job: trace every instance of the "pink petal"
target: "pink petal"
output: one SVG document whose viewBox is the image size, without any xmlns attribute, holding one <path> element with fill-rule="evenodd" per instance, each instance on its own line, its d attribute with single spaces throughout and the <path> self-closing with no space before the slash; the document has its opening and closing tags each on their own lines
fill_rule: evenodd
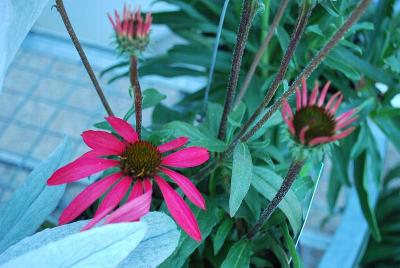
<svg viewBox="0 0 400 268">
<path fill-rule="evenodd" d="M 355 117 L 347 119 L 346 121 L 342 121 L 336 125 L 335 130 L 339 130 L 345 127 L 346 127 L 358 119 L 358 118 L 356 115 Z"/>
<path fill-rule="evenodd" d="M 99 158 L 93 158 L 81 157 L 57 170 L 48 180 L 47 183 L 49 185 L 57 185 L 72 182 L 89 176 L 96 173 L 104 170 L 108 168 L 118 166 L 120 161 L 115 160 Z"/>
<path fill-rule="evenodd" d="M 348 111 L 343 113 L 336 118 L 336 123 L 338 124 L 342 122 L 343 121 L 345 121 L 353 115 L 356 111 L 355 109 L 352 109 Z"/>
<path fill-rule="evenodd" d="M 292 135 L 295 135 L 295 129 L 291 118 L 290 120 L 288 114 L 289 112 L 291 115 L 292 118 L 293 116 L 293 115 L 289 105 L 285 99 L 283 102 L 282 117 L 287 125 Z"/>
<path fill-rule="evenodd" d="M 308 99 L 307 91 L 307 87 L 306 80 L 303 76 L 302 79 L 302 103 L 303 107 L 306 107 L 307 105 L 307 97 Z"/>
<path fill-rule="evenodd" d="M 191 202 L 200 208 L 204 210 L 206 209 L 205 204 L 204 198 L 203 197 L 196 187 L 188 178 L 181 174 L 166 168 L 161 168 L 161 171 L 165 173 L 168 176 L 181 188 L 183 192 Z"/>
<path fill-rule="evenodd" d="M 177 149 L 178 148 L 183 146 L 188 143 L 189 139 L 186 137 L 178 137 L 178 138 L 163 144 L 157 147 L 160 152 L 163 153 L 168 151 Z"/>
<path fill-rule="evenodd" d="M 309 143 L 309 146 L 312 146 L 324 143 L 330 142 L 332 139 L 332 137 L 315 137 L 317 138 L 313 138 Z"/>
<path fill-rule="evenodd" d="M 323 88 L 317 104 L 319 107 L 323 105 L 326 96 L 330 85 L 330 81 L 328 81 L 324 86 Z"/>
<path fill-rule="evenodd" d="M 130 201 L 134 199 L 143 194 L 143 190 L 142 181 L 138 181 L 140 180 L 136 181 L 132 188 L 132 189 L 128 198 L 128 201 Z"/>
<path fill-rule="evenodd" d="M 309 105 L 315 105 L 319 91 L 319 85 L 318 81 L 315 81 L 315 85 L 310 98 Z"/>
<path fill-rule="evenodd" d="M 171 215 L 175 220 L 180 227 L 191 237 L 198 242 L 202 241 L 201 233 L 197 222 L 195 217 L 189 207 L 184 201 L 180 195 L 176 193 L 173 189 L 165 180 L 158 176 L 154 176 L 155 179 L 161 191 L 166 203 L 167 207 L 171 214 Z"/>
<path fill-rule="evenodd" d="M 167 156 L 162 159 L 162 164 L 168 166 L 179 168 L 184 168 L 197 166 L 202 164 L 209 160 L 209 153 L 207 149 L 200 147 L 192 146 L 194 147 L 188 147 L 181 150 L 173 153 Z"/>
<path fill-rule="evenodd" d="M 152 189 L 150 187 L 145 193 L 130 201 L 125 204 L 118 209 L 114 212 L 106 219 L 105 223 L 110 223 L 127 222 L 136 221 L 149 212 L 151 204 Z"/>
<path fill-rule="evenodd" d="M 59 223 L 60 225 L 68 223 L 73 220 L 77 217 L 84 211 L 93 203 L 123 175 L 119 172 L 114 174 L 113 174 L 101 179 L 98 181 L 92 184 L 86 188 L 69 204 L 67 208 L 65 208 L 61 215 L 59 219 Z"/>
<path fill-rule="evenodd" d="M 284 99 L 283 102 L 283 111 L 284 111 L 287 116 L 288 114 L 288 118 L 292 118 L 293 116 L 293 114 L 289 104 L 288 103 L 286 99 Z"/>
<path fill-rule="evenodd" d="M 297 86 L 296 89 L 296 109 L 297 111 L 301 109 L 302 105 L 301 100 L 301 93 L 299 88 Z"/>
<path fill-rule="evenodd" d="M 308 130 L 309 130 L 309 126 L 305 126 L 301 129 L 300 134 L 300 140 L 302 144 L 305 144 L 305 135 Z"/>
<path fill-rule="evenodd" d="M 110 207 L 105 210 L 101 211 L 103 212 L 101 213 L 96 216 L 86 225 L 80 230 L 83 231 L 90 229 L 103 219 L 107 214 L 111 212 L 113 208 L 111 207 Z"/>
<path fill-rule="evenodd" d="M 335 101 L 341 94 L 340 92 L 336 92 L 329 100 L 325 107 L 325 109 L 329 111 L 331 106 L 332 106 Z"/>
<path fill-rule="evenodd" d="M 95 213 L 95 217 L 100 214 L 104 211 L 109 209 L 110 208 L 115 209 L 122 200 L 126 194 L 129 189 L 131 183 L 131 179 L 126 177 L 121 180 L 107 193 L 105 198 L 103 199 Z"/>
<path fill-rule="evenodd" d="M 111 23 L 114 30 L 116 30 L 116 26 L 115 23 L 112 18 L 110 14 L 108 12 L 107 15 L 110 22 Z"/>
<path fill-rule="evenodd" d="M 114 155 L 116 154 L 111 150 L 105 149 L 98 149 L 96 150 L 92 150 L 85 153 L 80 157 L 83 158 L 95 158 Z"/>
<path fill-rule="evenodd" d="M 131 143 L 138 141 L 138 136 L 134 128 L 126 121 L 122 119 L 118 118 L 114 116 L 108 116 L 110 117 L 106 117 L 107 122 L 109 123 L 118 134 L 128 142 Z"/>
<path fill-rule="evenodd" d="M 351 127 L 347 129 L 336 135 L 332 137 L 332 140 L 337 140 L 342 139 L 346 137 L 352 133 L 355 129 L 355 127 Z"/>
<path fill-rule="evenodd" d="M 125 150 L 125 146 L 123 142 L 122 142 L 116 137 L 110 133 L 102 131 L 89 130 L 82 133 L 82 137 L 84 141 L 90 148 L 95 149 L 102 149 L 111 151 L 116 155 L 120 154 Z"/>
<path fill-rule="evenodd" d="M 343 95 L 340 95 L 339 100 L 338 100 L 330 111 L 332 115 L 334 115 L 339 107 L 343 100 Z"/>
</svg>

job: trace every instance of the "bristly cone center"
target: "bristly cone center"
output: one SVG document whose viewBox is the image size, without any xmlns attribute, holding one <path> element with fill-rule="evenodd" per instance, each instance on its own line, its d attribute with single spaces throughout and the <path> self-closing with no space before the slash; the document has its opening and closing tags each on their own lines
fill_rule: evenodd
<svg viewBox="0 0 400 268">
<path fill-rule="evenodd" d="M 120 163 L 120 168 L 124 175 L 134 178 L 141 179 L 147 178 L 152 176 L 156 174 L 159 170 L 161 162 L 161 154 L 155 146 L 149 142 L 145 141 L 138 141 L 134 143 L 129 145 L 126 150 L 122 153 Z"/>
<path fill-rule="evenodd" d="M 334 135 L 335 131 L 336 123 L 333 115 L 331 115 L 325 108 L 314 105 L 302 108 L 294 114 L 293 123 L 295 130 L 296 138 L 300 141 L 300 133 L 303 127 L 307 126 L 310 128 L 306 131 L 305 138 L 305 142 L 307 143 L 314 138 L 321 137 L 330 137 Z"/>
</svg>

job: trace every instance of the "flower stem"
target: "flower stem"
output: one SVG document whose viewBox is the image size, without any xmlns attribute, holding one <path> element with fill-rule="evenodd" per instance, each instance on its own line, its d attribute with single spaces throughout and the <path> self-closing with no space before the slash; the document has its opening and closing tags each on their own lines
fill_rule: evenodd
<svg viewBox="0 0 400 268">
<path fill-rule="evenodd" d="M 261 60 L 270 41 L 283 15 L 285 10 L 288 3 L 288 0 L 283 0 L 280 4 L 279 8 L 275 16 L 267 34 L 262 44 L 254 58 L 250 68 L 241 87 L 236 99 L 235 106 L 236 106 L 240 103 L 246 92 L 254 75 L 256 69 Z"/>
<path fill-rule="evenodd" d="M 56 7 L 61 16 L 62 19 L 68 33 L 77 51 L 86 70 L 91 80 L 100 99 L 108 115 L 113 115 L 112 110 L 101 88 L 92 68 L 80 43 L 77 37 L 70 21 L 62 0 L 56 0 Z"/>
<path fill-rule="evenodd" d="M 253 239 L 255 235 L 259 232 L 262 227 L 268 220 L 272 214 L 276 209 L 282 200 L 288 192 L 299 173 L 302 167 L 303 167 L 306 160 L 300 159 L 293 160 L 286 176 L 284 179 L 282 184 L 280 188 L 265 210 L 261 214 L 259 219 L 253 227 L 248 233 L 247 236 L 249 239 Z"/>
<path fill-rule="evenodd" d="M 371 0 L 362 0 L 359 4 L 353 11 L 342 26 L 338 30 L 330 39 L 326 44 L 314 57 L 311 61 L 302 71 L 296 78 L 292 83 L 288 90 L 277 100 L 257 123 L 249 130 L 250 124 L 246 124 L 246 129 L 244 126 L 235 139 L 228 147 L 223 156 L 225 158 L 231 155 L 236 144 L 240 141 L 245 142 L 249 140 L 269 119 L 279 108 L 281 105 L 283 100 L 291 96 L 295 91 L 296 87 L 300 85 L 301 79 L 303 77 L 307 79 L 311 74 L 325 58 L 329 53 L 334 46 L 339 42 L 344 35 L 350 28 L 361 16 L 368 6 Z"/>
<path fill-rule="evenodd" d="M 223 112 L 220 123 L 218 138 L 225 141 L 227 126 L 228 116 L 232 108 L 239 75 L 241 63 L 248 35 L 253 17 L 258 4 L 256 0 L 244 0 L 243 5 L 240 22 L 238 30 L 236 43 L 232 57 L 232 63 L 227 89 Z"/>
<path fill-rule="evenodd" d="M 282 60 L 277 74 L 275 77 L 262 102 L 244 125 L 238 135 L 239 136 L 243 135 L 244 133 L 257 118 L 260 113 L 264 110 L 272 99 L 276 92 L 285 75 L 289 65 L 290 61 L 294 54 L 296 48 L 303 34 L 312 10 L 313 5 L 310 5 L 307 0 L 305 0 L 297 20 L 296 24 L 286 51 Z"/>
<path fill-rule="evenodd" d="M 142 94 L 140 85 L 138 77 L 138 64 L 137 59 L 135 56 L 131 56 L 130 65 L 130 81 L 131 85 L 134 90 L 134 102 L 136 121 L 136 129 L 139 139 L 141 138 L 142 118 Z"/>
</svg>

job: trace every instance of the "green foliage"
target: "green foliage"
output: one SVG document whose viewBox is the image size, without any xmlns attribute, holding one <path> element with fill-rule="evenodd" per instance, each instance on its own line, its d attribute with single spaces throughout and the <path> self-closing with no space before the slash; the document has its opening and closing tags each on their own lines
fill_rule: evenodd
<svg viewBox="0 0 400 268">
<path fill-rule="evenodd" d="M 209 193 L 209 199 L 215 202 L 205 213 L 196 211 L 205 241 L 200 246 L 182 234 L 180 245 L 174 255 L 164 263 L 164 267 L 178 267 L 195 263 L 200 267 L 218 267 L 222 265 L 233 265 L 230 258 L 239 252 L 245 253 L 240 261 L 246 266 L 250 263 L 258 267 L 289 267 L 291 258 L 295 267 L 301 267 L 301 262 L 297 257 L 294 246 L 304 223 L 303 213 L 308 210 L 314 188 L 317 169 L 313 166 L 301 174 L 279 207 L 266 224 L 255 241 L 248 242 L 242 238 L 253 225 L 262 210 L 274 196 L 280 186 L 291 159 L 287 136 L 282 129 L 282 117 L 278 111 L 246 144 L 238 144 L 233 158 L 221 161 L 215 157 L 216 168 L 197 183 L 201 191 Z M 398 92 L 400 82 L 399 69 L 400 15 L 393 10 L 394 0 L 385 0 L 374 3 L 358 23 L 354 25 L 311 76 L 308 82 L 309 88 L 317 78 L 322 83 L 331 80 L 330 96 L 339 90 L 344 96 L 344 103 L 338 114 L 357 107 L 359 119 L 354 125 L 360 126 L 353 134 L 331 146 L 330 154 L 333 164 L 327 196 L 330 212 L 336 211 L 336 200 L 341 191 L 347 187 L 356 187 L 363 212 L 375 239 L 369 246 L 387 241 L 379 210 L 375 210 L 376 196 L 381 191 L 383 166 L 382 145 L 376 135 L 378 127 L 400 152 L 400 110 L 392 106 L 391 101 Z M 292 33 L 298 12 L 298 1 L 290 1 L 282 19 L 257 69 L 243 100 L 229 115 L 227 141 L 217 140 L 217 136 L 231 64 L 231 56 L 235 43 L 242 1 L 230 1 L 223 26 L 206 115 L 198 121 L 196 116 L 203 114 L 204 88 L 184 96 L 174 107 L 167 107 L 159 103 L 162 99 L 155 95 L 151 140 L 158 143 L 173 137 L 186 136 L 191 140 L 190 145 L 206 146 L 214 156 L 224 151 L 259 104 L 275 76 Z M 210 68 L 213 48 L 223 1 L 205 0 L 166 0 L 178 9 L 154 13 L 154 23 L 165 26 L 187 42 L 173 45 L 165 54 L 153 56 L 143 61 L 140 67 L 140 75 L 159 75 L 165 77 L 189 76 L 206 78 Z M 277 96 L 280 95 L 340 26 L 359 1 L 343 1 L 317 1 L 304 34 L 289 65 L 282 87 L 278 89 Z M 239 88 L 267 32 L 280 1 L 265 1 L 265 10 L 256 15 L 249 36 L 239 76 Z M 110 77 L 110 82 L 128 75 L 128 62 L 120 62 L 104 71 Z M 381 83 L 388 87 L 387 92 L 380 92 L 375 83 Z M 368 257 L 364 263 L 372 263 L 375 259 Z M 390 252 L 398 252 L 398 248 L 392 248 Z M 389 200 L 397 200 L 393 195 Z"/>
</svg>

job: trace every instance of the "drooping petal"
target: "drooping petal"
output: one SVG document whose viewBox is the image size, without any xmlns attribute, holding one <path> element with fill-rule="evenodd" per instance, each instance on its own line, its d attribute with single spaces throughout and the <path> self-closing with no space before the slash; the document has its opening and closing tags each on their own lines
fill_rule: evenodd
<svg viewBox="0 0 400 268">
<path fill-rule="evenodd" d="M 163 153 L 172 150 L 174 150 L 183 146 L 188 143 L 189 139 L 186 137 L 178 137 L 178 138 L 163 144 L 157 147 L 160 152 Z"/>
<path fill-rule="evenodd" d="M 143 190 L 142 181 L 138 180 L 138 182 L 137 180 L 133 186 L 128 198 L 128 202 L 134 199 L 143 194 Z"/>
<path fill-rule="evenodd" d="M 318 81 L 315 81 L 315 85 L 313 90 L 309 101 L 309 105 L 311 106 L 315 105 L 318 95 L 319 91 L 319 85 Z"/>
<path fill-rule="evenodd" d="M 320 107 L 322 106 L 325 100 L 329 87 L 331 82 L 329 80 L 324 86 L 322 90 L 321 94 L 319 98 L 317 106 L 318 105 Z"/>
<path fill-rule="evenodd" d="M 340 106 L 343 100 L 343 95 L 340 95 L 339 99 L 335 104 L 330 111 L 330 112 L 333 116 L 335 114 L 337 110 Z"/>
<path fill-rule="evenodd" d="M 289 119 L 294 117 L 293 116 L 293 115 L 289 105 L 286 100 L 283 100 L 282 117 L 287 125 L 292 135 L 295 135 L 295 130 L 292 119 Z M 288 117 L 290 116 L 290 118 Z M 289 113 L 289 116 L 288 115 Z"/>
<path fill-rule="evenodd" d="M 104 211 L 111 207 L 113 209 L 118 206 L 118 205 L 122 200 L 126 194 L 129 189 L 131 183 L 131 179 L 126 177 L 125 177 L 118 182 L 107 194 L 105 198 L 103 199 L 95 213 L 95 217 L 100 214 Z"/>
<path fill-rule="evenodd" d="M 134 199 L 129 201 L 114 212 L 105 220 L 105 223 L 110 223 L 127 222 L 136 221 L 149 212 L 151 204 L 152 189 L 150 188 L 143 194 Z"/>
<path fill-rule="evenodd" d="M 346 137 L 352 133 L 355 129 L 355 127 L 351 127 L 347 129 L 332 137 L 332 141 L 333 141 L 345 138 Z"/>
<path fill-rule="evenodd" d="M 305 135 L 308 130 L 309 130 L 309 126 L 307 125 L 308 126 L 304 126 L 301 130 L 299 135 L 301 143 L 304 144 L 305 144 Z"/>
<path fill-rule="evenodd" d="M 312 146 L 324 143 L 330 142 L 332 139 L 332 137 L 317 137 L 312 139 L 311 139 L 309 143 L 309 146 Z"/>
<path fill-rule="evenodd" d="M 297 111 L 301 109 L 302 106 L 301 95 L 300 89 L 297 86 L 296 88 L 296 109 Z"/>
<path fill-rule="evenodd" d="M 305 77 L 302 77 L 301 81 L 302 83 L 302 106 L 305 107 L 307 106 L 307 101 L 308 97 L 307 86 Z"/>
<path fill-rule="evenodd" d="M 340 92 L 336 92 L 329 100 L 326 105 L 325 108 L 328 112 L 329 111 L 332 105 L 333 105 L 337 98 L 340 98 L 341 94 Z"/>
<path fill-rule="evenodd" d="M 161 168 L 161 171 L 165 173 L 168 176 L 181 188 L 183 192 L 191 202 L 200 208 L 204 210 L 206 209 L 205 202 L 204 198 L 203 197 L 196 187 L 188 178 L 183 175 L 179 173 L 166 168 Z"/>
<path fill-rule="evenodd" d="M 336 125 L 335 129 L 336 131 L 346 127 L 358 119 L 358 118 L 359 117 L 355 116 L 351 118 L 348 118 L 348 119 L 337 124 Z"/>
<path fill-rule="evenodd" d="M 342 122 L 342 121 L 346 121 L 349 118 L 355 113 L 355 109 L 352 109 L 348 111 L 343 113 L 336 118 L 336 123 L 338 124 Z"/>
<path fill-rule="evenodd" d="M 88 223 L 80 230 L 83 231 L 90 229 L 103 219 L 108 214 L 114 209 L 111 207 L 110 207 L 105 210 L 101 211 L 103 212 L 101 213 L 96 216 Z"/>
<path fill-rule="evenodd" d="M 61 215 L 59 219 L 59 223 L 60 225 L 68 223 L 73 220 L 77 217 L 106 192 L 106 190 L 110 188 L 123 174 L 119 172 L 114 174 L 113 174 L 101 179 L 98 181 L 92 184 L 83 190 L 64 210 Z"/>
<path fill-rule="evenodd" d="M 109 156 L 115 155 L 115 154 L 113 150 L 103 149 L 98 149 L 96 150 L 92 150 L 85 153 L 80 157 L 83 158 L 95 158 Z"/>
<path fill-rule="evenodd" d="M 89 176 L 109 168 L 114 167 L 119 165 L 119 161 L 115 160 L 99 158 L 93 158 L 81 157 L 76 160 L 68 164 L 54 172 L 52 176 L 48 179 L 47 184 L 50 185 L 57 185 L 72 182 Z"/>
<path fill-rule="evenodd" d="M 96 149 L 103 150 L 101 149 L 113 151 L 112 152 L 117 155 L 120 154 L 125 150 L 125 146 L 123 142 L 122 142 L 116 137 L 110 133 L 103 131 L 88 130 L 82 133 L 82 137 L 84 141 L 88 146 L 89 147 L 96 150 Z"/>
<path fill-rule="evenodd" d="M 130 143 L 134 143 L 134 142 L 138 141 L 138 136 L 134 128 L 126 121 L 122 119 L 118 118 L 114 116 L 108 116 L 110 117 L 106 117 L 107 122 L 111 125 L 116 132 L 125 140 Z"/>
<path fill-rule="evenodd" d="M 185 202 L 180 195 L 176 193 L 173 189 L 165 180 L 158 176 L 154 177 L 159 186 L 166 203 L 167 207 L 170 212 L 172 216 L 180 227 L 191 237 L 195 240 L 199 242 L 202 240 L 201 233 L 198 224 L 194 215 L 187 204 Z"/>
<path fill-rule="evenodd" d="M 285 98 L 282 102 L 283 106 L 283 109 L 284 113 L 288 116 L 288 120 L 290 118 L 293 118 L 293 114 L 289 104 L 288 103 L 286 99 Z"/>
<path fill-rule="evenodd" d="M 167 156 L 162 159 L 162 164 L 168 166 L 179 168 L 195 167 L 204 163 L 209 160 L 209 153 L 207 149 L 205 148 L 193 146 L 194 147 L 188 147 L 181 150 L 173 153 Z"/>
</svg>

